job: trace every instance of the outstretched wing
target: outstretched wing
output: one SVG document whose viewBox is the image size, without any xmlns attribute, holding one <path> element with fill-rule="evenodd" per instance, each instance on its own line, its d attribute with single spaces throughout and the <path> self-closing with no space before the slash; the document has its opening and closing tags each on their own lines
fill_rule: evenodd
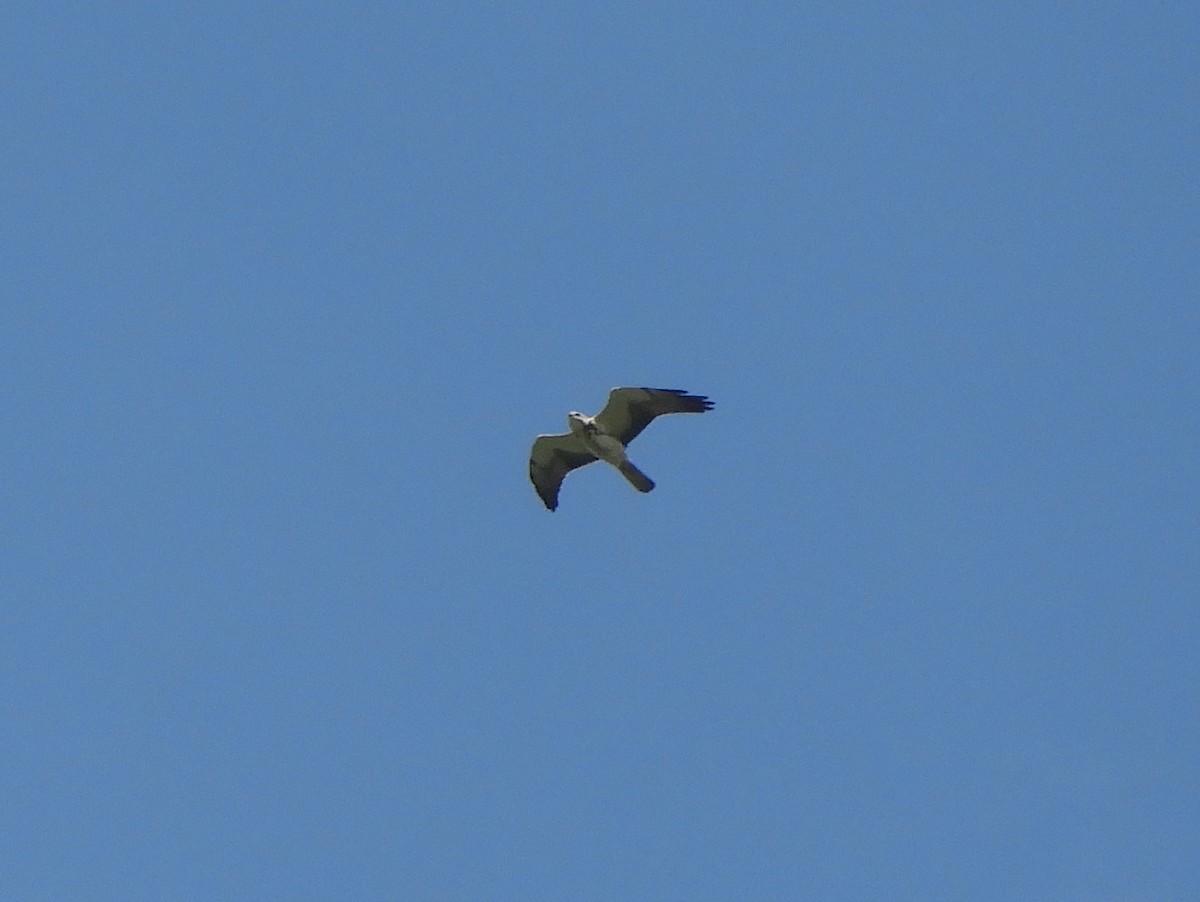
<svg viewBox="0 0 1200 902">
<path fill-rule="evenodd" d="M 611 390 L 606 404 L 595 419 L 606 432 L 619 438 L 622 443 L 629 444 L 656 416 L 673 413 L 698 413 L 712 409 L 713 404 L 706 396 L 688 394 L 682 390 L 639 387 L 619 387 Z"/>
<path fill-rule="evenodd" d="M 546 507 L 552 511 L 556 509 L 561 482 L 572 469 L 594 462 L 598 459 L 587 450 L 582 441 L 571 433 L 556 435 L 538 435 L 533 445 L 530 460 L 530 478 Z"/>
</svg>

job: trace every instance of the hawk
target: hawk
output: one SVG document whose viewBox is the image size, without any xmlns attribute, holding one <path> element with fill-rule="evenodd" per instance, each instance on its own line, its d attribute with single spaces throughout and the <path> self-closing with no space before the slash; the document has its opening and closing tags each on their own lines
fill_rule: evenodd
<svg viewBox="0 0 1200 902">
<path fill-rule="evenodd" d="M 688 394 L 682 390 L 639 387 L 617 387 L 610 391 L 607 403 L 598 414 L 589 417 L 574 410 L 568 414 L 569 433 L 537 436 L 532 448 L 530 463 L 530 479 L 548 510 L 554 511 L 558 504 L 558 494 L 564 478 L 573 469 L 601 460 L 613 465 L 640 492 L 650 492 L 656 485 L 627 458 L 626 447 L 656 416 L 673 413 L 699 413 L 712 409 L 713 404 L 706 396 Z"/>
</svg>

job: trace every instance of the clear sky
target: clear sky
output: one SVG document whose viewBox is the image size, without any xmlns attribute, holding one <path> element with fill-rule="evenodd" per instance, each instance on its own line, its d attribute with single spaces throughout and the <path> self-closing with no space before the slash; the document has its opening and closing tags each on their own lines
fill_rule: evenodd
<svg viewBox="0 0 1200 902">
<path fill-rule="evenodd" d="M 1181 3 L 246 3 L 11 3 L 0 14 L 0 415 L 0 799 L 4 899 L 1192 900 L 1200 895 L 1200 6 Z M 641 496 L 606 466 L 572 474 L 555 513 L 544 510 L 526 477 L 532 437 L 565 430 L 567 410 L 597 411 L 613 385 L 667 386 L 712 396 L 714 412 L 657 421 L 631 449 L 659 488 Z"/>
</svg>

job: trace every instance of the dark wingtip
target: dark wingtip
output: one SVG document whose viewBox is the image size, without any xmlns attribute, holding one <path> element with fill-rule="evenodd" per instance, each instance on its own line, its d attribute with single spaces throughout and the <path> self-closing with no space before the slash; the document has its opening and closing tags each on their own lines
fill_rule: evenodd
<svg viewBox="0 0 1200 902">
<path fill-rule="evenodd" d="M 688 412 L 704 412 L 714 408 L 714 403 L 706 396 L 702 395 L 690 394 L 686 390 L 672 389 L 665 389 L 662 391 L 668 391 L 679 396 L 680 400 L 688 403 Z"/>
<path fill-rule="evenodd" d="M 704 412 L 713 409 L 715 405 L 707 396 L 701 395 L 689 394 L 686 390 L 663 388 L 654 388 L 642 386 L 643 390 L 648 391 L 656 391 L 672 393 L 678 396 L 681 401 L 689 402 L 688 412 Z"/>
<path fill-rule="evenodd" d="M 531 481 L 539 498 L 541 499 L 548 510 L 554 511 L 557 506 L 557 497 L 543 493 L 542 487 L 538 484 L 535 472 L 531 461 L 530 475 Z"/>
</svg>

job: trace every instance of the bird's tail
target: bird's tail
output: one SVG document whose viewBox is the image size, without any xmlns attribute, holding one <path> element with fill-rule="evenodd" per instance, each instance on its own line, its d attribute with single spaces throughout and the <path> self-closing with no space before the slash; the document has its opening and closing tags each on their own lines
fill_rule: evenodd
<svg viewBox="0 0 1200 902">
<path fill-rule="evenodd" d="M 633 463 L 626 459 L 620 464 L 618 468 L 621 473 L 639 492 L 648 493 L 655 487 L 655 483 L 635 466 Z"/>
</svg>

